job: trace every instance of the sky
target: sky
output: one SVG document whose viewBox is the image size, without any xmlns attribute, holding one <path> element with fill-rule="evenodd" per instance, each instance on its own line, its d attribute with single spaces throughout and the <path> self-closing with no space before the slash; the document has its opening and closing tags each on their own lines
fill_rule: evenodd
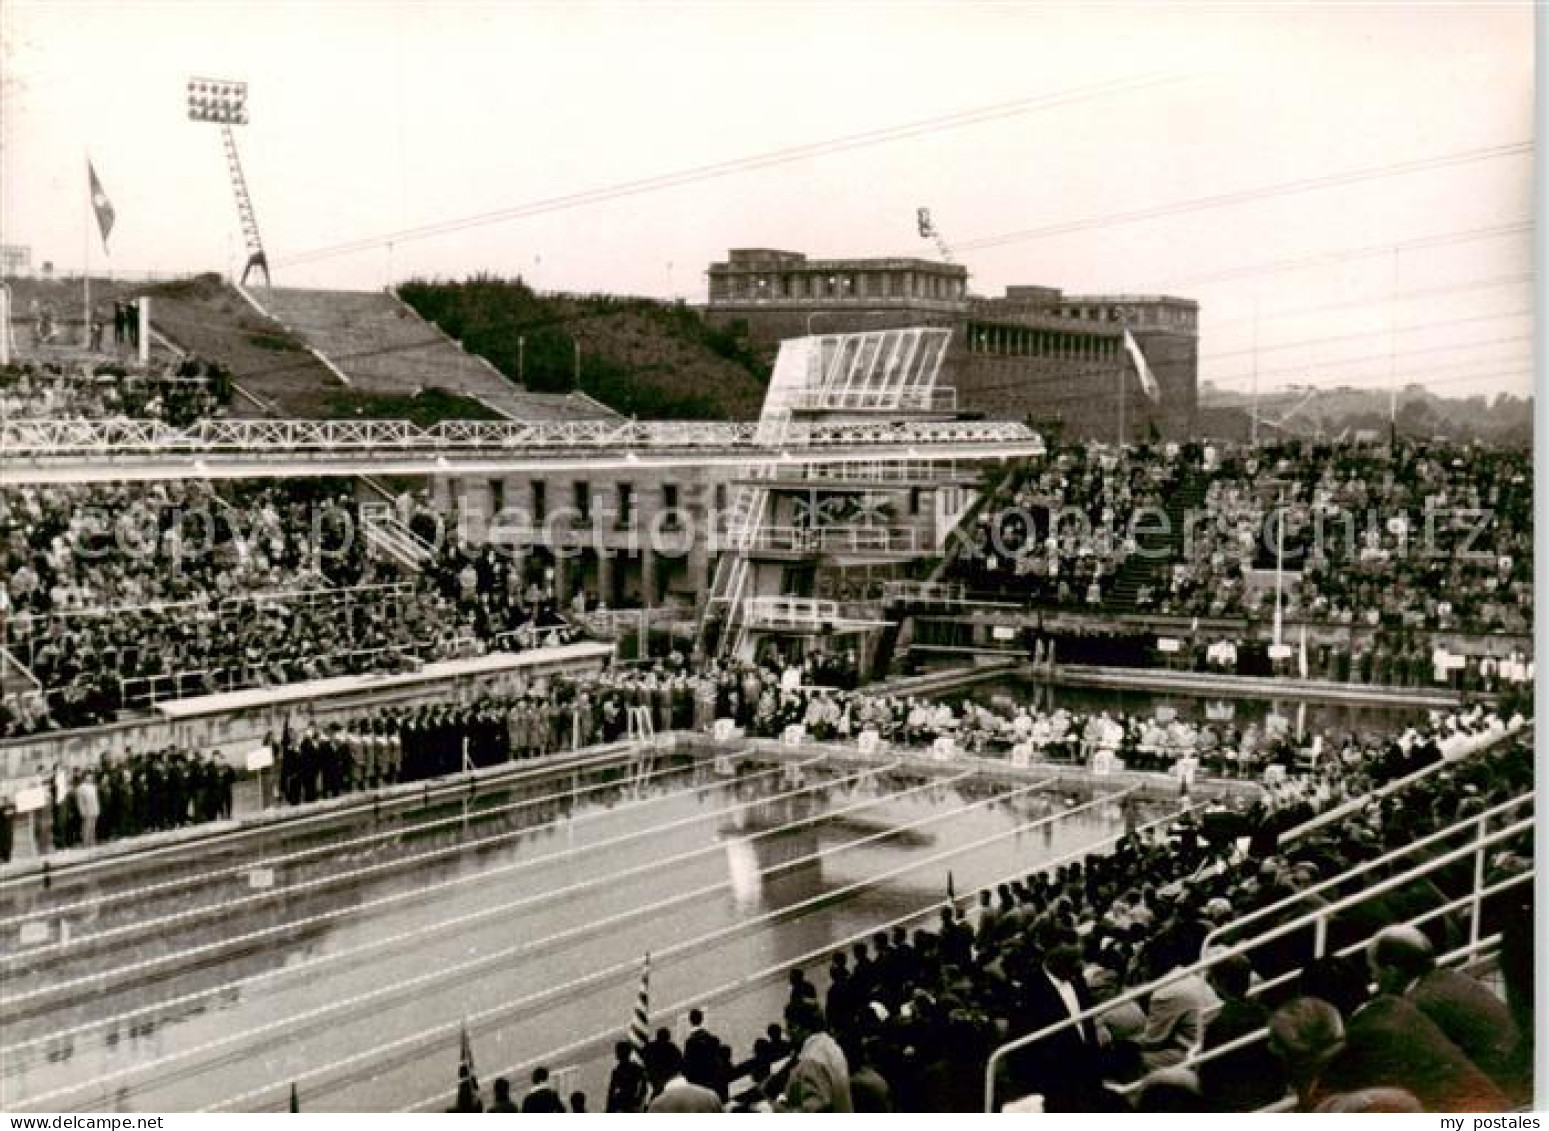
<svg viewBox="0 0 1549 1131">
<path fill-rule="evenodd" d="M 977 294 L 1031 282 L 1079 293 L 1171 293 L 1201 302 L 1201 379 L 1239 390 L 1254 386 L 1422 383 L 1454 397 L 1531 388 L 1534 52 L 1532 6 L 859 3 L 505 3 L 230 0 L 98 3 L 10 0 L 0 6 L 0 239 L 65 272 L 240 271 L 245 254 L 217 127 L 185 119 L 185 80 L 196 75 L 248 81 L 251 121 L 237 138 L 276 284 L 371 289 L 416 276 L 521 275 L 540 289 L 704 298 L 706 267 L 732 247 L 778 247 L 824 257 L 938 253 L 915 229 L 915 209 L 926 205 Z M 85 191 L 88 154 L 117 215 L 107 249 L 95 235 Z M 413 236 L 412 230 L 493 214 L 496 220 Z"/>
</svg>

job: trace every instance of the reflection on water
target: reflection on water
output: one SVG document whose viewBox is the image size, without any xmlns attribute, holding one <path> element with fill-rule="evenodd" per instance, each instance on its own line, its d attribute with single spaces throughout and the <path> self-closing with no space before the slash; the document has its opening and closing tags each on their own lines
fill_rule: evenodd
<svg viewBox="0 0 1549 1131">
<path fill-rule="evenodd" d="M 608 784 L 602 791 L 512 809 L 512 800 L 554 793 L 552 779 L 390 816 L 395 835 L 352 847 L 344 843 L 377 827 L 366 822 L 263 843 L 266 859 L 310 845 L 337 848 L 273 870 L 278 898 L 231 904 L 252 894 L 243 876 L 189 885 L 145 913 L 130 902 L 105 905 L 88 934 L 190 906 L 202 912 L 183 927 L 154 928 L 119 945 L 64 952 L 49 963 L 14 963 L 23 980 L 7 996 L 75 974 L 108 972 L 106 986 L 52 1000 L 4 1033 L 6 1046 L 122 1014 L 124 1019 L 5 1058 L 5 1098 L 16 1100 L 134 1070 L 65 1099 L 67 1106 L 184 1111 L 265 1088 L 259 1104 L 283 1105 L 286 1081 L 300 1075 L 308 1110 L 397 1110 L 424 1100 L 454 1079 L 455 1047 L 442 1050 L 440 1036 L 472 1014 L 485 1075 L 598 1033 L 597 1057 L 572 1056 L 582 1086 L 600 1103 L 611 1041 L 626 1023 L 640 954 L 653 952 L 653 1000 L 659 1009 L 797 959 L 941 899 L 951 881 L 961 895 L 1082 847 L 1123 827 L 1115 802 L 1071 812 L 1090 795 L 1067 796 L 978 778 L 943 783 L 917 773 L 808 767 L 801 793 L 780 773 L 720 777 L 707 762 L 683 767 L 640 788 L 615 768 L 581 780 Z M 745 986 L 717 1006 L 718 1028 L 741 1052 L 784 1003 L 778 978 Z M 168 966 L 159 978 L 117 978 L 124 964 L 279 927 L 256 945 Z M 355 881 L 287 895 L 294 885 L 377 864 L 395 865 Z M 197 858 L 152 876 L 122 876 L 125 888 L 200 871 Z M 38 898 L 80 903 L 87 888 Z M 414 898 L 378 907 L 366 902 L 400 892 Z M 199 1050 L 241 1036 L 219 1058 Z M 337 1073 L 326 1067 L 364 1053 L 367 1059 Z M 182 1057 L 172 1068 L 147 1065 L 165 1055 Z M 202 864 L 216 871 L 234 863 L 224 856 Z M 450 851 L 423 862 L 412 857 L 442 847 Z M 288 1020 L 323 1011 L 305 1025 Z M 370 1055 L 397 1041 L 393 1055 Z"/>
<path fill-rule="evenodd" d="M 1171 709 L 1184 721 L 1242 728 L 1252 724 L 1262 728 L 1271 714 L 1302 723 L 1311 731 L 1336 734 L 1390 731 L 1426 717 L 1426 708 L 1411 706 L 1378 706 L 1241 696 L 1197 695 L 1167 691 L 1062 686 L 1043 681 L 1007 676 L 979 683 L 943 697 L 954 703 L 970 701 L 1002 711 L 1023 705 L 1045 714 L 1061 708 L 1080 714 L 1108 713 L 1155 717 L 1157 708 Z"/>
</svg>

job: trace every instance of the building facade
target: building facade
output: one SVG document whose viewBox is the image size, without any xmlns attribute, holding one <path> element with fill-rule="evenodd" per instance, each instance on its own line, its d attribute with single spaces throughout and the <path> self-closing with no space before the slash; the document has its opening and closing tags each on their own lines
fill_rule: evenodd
<svg viewBox="0 0 1549 1131">
<path fill-rule="evenodd" d="M 718 545 L 714 526 L 725 510 L 729 479 L 724 469 L 706 467 L 655 470 L 490 477 L 440 477 L 431 481 L 431 498 L 438 511 L 454 522 L 465 544 L 488 545 L 524 564 L 533 581 L 548 580 L 562 605 L 584 593 L 587 607 L 655 607 L 698 602 L 709 585 L 710 556 Z"/>
<path fill-rule="evenodd" d="M 711 268 L 706 319 L 772 353 L 781 339 L 817 334 L 873 331 L 908 325 L 949 327 L 953 332 L 942 379 L 957 390 L 958 409 L 992 418 L 1026 420 L 1047 431 L 1070 438 L 1117 440 L 1121 433 L 1132 443 L 1156 434 L 1172 440 L 1195 436 L 1198 422 L 1198 305 L 1192 300 L 1166 295 L 1067 295 L 1057 288 L 1027 285 L 1008 287 L 1004 296 L 987 298 L 969 294 L 965 267 L 913 258 L 810 260 L 798 252 L 739 248 Z M 1122 340 L 1127 325 L 1161 389 L 1155 401 L 1145 394 Z"/>
<path fill-rule="evenodd" d="M 773 353 L 781 340 L 817 334 L 956 324 L 967 304 L 967 270 L 960 266 L 913 258 L 810 260 L 802 253 L 769 249 L 732 249 L 727 260 L 710 265 L 707 314 L 712 324 L 745 334 L 756 345 Z"/>
</svg>

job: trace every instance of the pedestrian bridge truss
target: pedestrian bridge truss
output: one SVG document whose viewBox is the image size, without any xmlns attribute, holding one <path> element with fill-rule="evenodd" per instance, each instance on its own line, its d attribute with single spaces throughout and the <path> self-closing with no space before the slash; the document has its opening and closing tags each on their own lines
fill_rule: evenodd
<svg viewBox="0 0 1549 1131">
<path fill-rule="evenodd" d="M 827 463 L 1008 458 L 1038 454 L 1043 448 L 1037 435 L 1024 425 L 1006 422 L 935 420 L 788 423 L 776 442 L 754 422 L 627 421 L 451 421 L 424 428 L 407 421 L 207 420 L 182 428 L 144 420 L 27 420 L 0 421 L 0 485 L 136 480 L 201 479 L 376 474 L 460 474 L 585 469 L 800 463 L 820 459 Z"/>
</svg>

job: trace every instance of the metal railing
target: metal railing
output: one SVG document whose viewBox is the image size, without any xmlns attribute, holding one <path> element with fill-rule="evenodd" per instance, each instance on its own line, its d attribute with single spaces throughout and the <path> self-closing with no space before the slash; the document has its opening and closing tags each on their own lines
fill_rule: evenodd
<svg viewBox="0 0 1549 1131">
<path fill-rule="evenodd" d="M 1007 1056 L 1082 1023 L 1094 1022 L 1117 1006 L 1141 1002 L 1160 989 L 1191 977 L 1204 975 L 1228 958 L 1243 956 L 1265 944 L 1310 929 L 1314 930 L 1314 959 L 1326 955 L 1327 923 L 1344 911 L 1472 856 L 1474 863 L 1472 891 L 1404 921 L 1408 925 L 1418 925 L 1467 906 L 1470 910 L 1470 942 L 1478 944 L 1484 899 L 1532 879 L 1531 869 L 1496 884 L 1484 884 L 1484 850 L 1522 836 L 1531 836 L 1535 822 L 1531 816 L 1487 835 L 1481 833 L 1474 841 L 1372 885 L 1339 900 L 1272 927 L 1253 937 L 1219 950 L 1209 956 L 1036 1031 L 1000 1045 L 990 1055 L 984 1072 L 984 1112 L 995 1112 L 996 1072 Z M 1282 984 L 1300 972 L 1294 969 L 1260 984 L 1258 993 Z M 1352 953 L 1367 944 L 1369 937 L 1342 948 L 1338 953 Z"/>
<path fill-rule="evenodd" d="M 1250 1048 L 1268 1040 L 1270 1032 L 1266 1026 L 1223 1043 L 1191 1053 L 1173 1067 L 1177 1069 L 1197 1070 L 1200 1066 L 1230 1054 Z M 1498 949 L 1503 936 L 1496 934 L 1466 944 L 1438 957 L 1436 963 L 1438 967 L 1446 967 L 1460 961 L 1474 961 Z M 1483 894 L 1488 897 L 1532 881 L 1533 875 L 1529 871 L 1492 886 Z M 1257 1110 L 1262 1113 L 1292 1111 L 1298 1105 L 1296 1096 L 1291 1094 L 1274 1103 Z M 1134 1094 L 1146 1084 L 1146 1077 L 1120 1085 L 1115 1089 L 1124 1095 Z M 1248 997 L 1259 996 L 1268 985 L 1262 983 L 1249 988 Z M 1348 954 L 1368 944 L 1364 940 L 1335 953 Z"/>
<path fill-rule="evenodd" d="M 268 671 L 279 659 L 267 656 L 242 665 L 219 668 L 185 669 L 119 680 L 120 702 L 125 708 L 147 708 L 163 702 L 265 686 L 283 686 L 295 680 L 267 681 Z M 460 655 L 478 642 L 475 637 L 458 637 L 450 640 L 429 637 L 377 648 L 318 653 L 312 658 L 328 662 L 351 661 L 373 657 L 397 656 L 401 658 L 420 659 L 438 649 Z"/>
<path fill-rule="evenodd" d="M 921 549 L 920 531 L 914 528 L 900 528 L 857 526 L 800 527 L 763 527 L 751 533 L 745 544 L 745 549 L 804 554 L 831 553 L 918 553 Z"/>
<path fill-rule="evenodd" d="M 1215 928 L 1207 934 L 1201 945 L 1201 957 L 1205 956 L 1223 939 L 1236 934 L 1246 926 L 1286 912 L 1311 899 L 1346 886 L 1359 877 L 1376 873 L 1418 852 L 1443 843 L 1471 830 L 1475 832 L 1476 839 L 1483 839 L 1487 833 L 1489 824 L 1520 808 L 1534 806 L 1535 793 L 1528 792 L 1413 841 L 1400 846 L 1378 857 L 1361 863 L 1337 876 L 1329 878 L 1255 910 L 1230 923 Z M 1320 949 L 1324 941 L 1321 937 L 1315 943 Z M 1326 921 L 1320 924 L 1319 932 L 1326 926 Z"/>
<path fill-rule="evenodd" d="M 387 594 L 403 596 L 415 590 L 409 582 L 377 582 L 342 588 L 327 587 L 261 590 L 225 597 L 214 603 L 197 599 L 144 603 L 136 605 L 101 605 L 75 609 L 61 609 L 27 614 L 26 618 L 17 617 L 6 622 L 7 637 L 24 638 L 32 636 L 48 622 L 78 619 L 120 618 L 144 614 L 209 611 L 221 617 L 246 605 L 276 604 L 312 607 L 321 603 L 346 604 L 358 599 L 374 599 Z"/>
<path fill-rule="evenodd" d="M 744 608 L 745 621 L 751 626 L 762 627 L 795 628 L 816 630 L 826 624 L 831 625 L 840 620 L 840 607 L 837 601 L 793 596 L 761 596 L 747 599 Z"/>
<path fill-rule="evenodd" d="M 893 484 L 905 487 L 917 484 L 930 485 L 973 482 L 978 472 L 960 469 L 953 460 L 935 461 L 921 458 L 847 462 L 834 464 L 817 462 L 797 463 L 782 463 L 774 465 L 772 478 L 779 482 L 859 482 Z"/>
<path fill-rule="evenodd" d="M 1282 845 L 1340 821 L 1363 808 L 1373 800 L 1378 800 L 1453 766 L 1454 762 L 1444 759 L 1439 759 L 1415 771 L 1386 783 L 1369 792 L 1350 799 L 1281 834 L 1279 841 Z M 1532 733 L 1534 723 L 1528 721 L 1515 728 L 1508 727 L 1504 733 L 1492 735 L 1471 753 L 1478 753 L 1505 738 Z"/>
<path fill-rule="evenodd" d="M 961 604 L 969 601 L 966 589 L 962 584 L 941 582 L 899 580 L 885 582 L 883 594 L 886 601 L 932 604 Z"/>
<path fill-rule="evenodd" d="M 401 564 L 415 570 L 421 569 L 435 558 L 435 549 L 398 518 L 390 506 L 369 504 L 360 507 L 362 532 L 370 545 Z"/>
<path fill-rule="evenodd" d="M 793 398 L 791 406 L 795 410 L 814 411 L 956 412 L 957 407 L 956 388 L 894 389 L 841 388 L 837 389 L 811 389 L 798 394 Z"/>
<path fill-rule="evenodd" d="M 581 449 L 597 451 L 726 449 L 773 450 L 761 442 L 758 422 L 636 421 L 596 420 L 529 422 L 507 421 L 447 421 L 425 428 L 400 420 L 204 420 L 182 428 L 150 420 L 23 420 L 0 421 L 0 452 L 8 458 L 53 458 L 73 456 L 272 454 L 299 453 L 487 453 Z M 780 446 L 788 448 L 822 448 L 867 446 L 1030 443 L 1038 439 L 1026 425 L 1007 422 L 961 421 L 883 421 L 860 423 L 792 423 Z"/>
</svg>

